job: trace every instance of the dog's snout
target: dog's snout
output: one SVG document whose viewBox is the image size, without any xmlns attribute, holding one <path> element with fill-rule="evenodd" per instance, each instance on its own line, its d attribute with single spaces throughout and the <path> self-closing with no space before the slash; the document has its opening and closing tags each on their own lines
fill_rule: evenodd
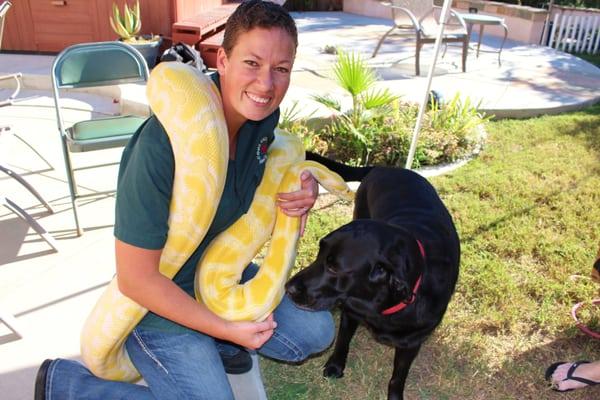
<svg viewBox="0 0 600 400">
<path fill-rule="evenodd" d="M 297 279 L 293 279 L 287 283 L 286 288 L 287 293 L 291 296 L 292 299 L 297 299 L 301 297 L 305 293 L 306 289 L 306 288 L 304 284 L 301 280 Z"/>
</svg>

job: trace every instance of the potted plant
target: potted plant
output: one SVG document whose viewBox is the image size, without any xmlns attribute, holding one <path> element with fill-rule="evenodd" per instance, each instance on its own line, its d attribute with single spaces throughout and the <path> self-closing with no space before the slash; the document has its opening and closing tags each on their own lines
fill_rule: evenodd
<svg viewBox="0 0 600 400">
<path fill-rule="evenodd" d="M 133 46 L 142 54 L 150 68 L 154 67 L 157 58 L 160 45 L 162 42 L 162 36 L 152 34 L 148 35 L 140 35 L 141 26 L 140 9 L 139 0 L 137 0 L 135 6 L 131 7 L 125 2 L 123 9 L 123 13 L 121 13 L 116 3 L 114 3 L 112 8 L 113 14 L 109 19 L 112 28 L 119 37 L 120 40 Z"/>
</svg>

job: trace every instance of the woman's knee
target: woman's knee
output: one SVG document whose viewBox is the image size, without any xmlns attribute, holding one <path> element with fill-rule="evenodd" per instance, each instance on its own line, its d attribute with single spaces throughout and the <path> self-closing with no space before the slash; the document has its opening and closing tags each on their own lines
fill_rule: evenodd
<svg viewBox="0 0 600 400">
<path fill-rule="evenodd" d="M 304 315 L 302 319 L 302 326 L 294 329 L 285 328 L 276 330 L 264 354 L 284 361 L 293 362 L 299 362 L 303 361 L 310 356 L 321 352 L 325 350 L 332 344 L 335 334 L 335 325 L 330 312 L 311 312 Z M 268 354 L 272 350 L 276 354 Z"/>
<path fill-rule="evenodd" d="M 330 347 L 335 337 L 335 324 L 331 313 L 327 311 L 320 312 L 314 312 L 310 322 L 308 321 L 305 332 L 306 337 L 306 342 L 308 343 L 307 356 L 312 354 L 319 353 Z"/>
<path fill-rule="evenodd" d="M 183 398 L 196 400 L 233 399 L 233 394 L 226 375 L 224 368 L 213 339 L 201 334 L 173 334 L 135 329 L 126 342 L 127 349 L 132 361 L 147 383 L 152 392 L 158 398 L 179 400 Z"/>
</svg>

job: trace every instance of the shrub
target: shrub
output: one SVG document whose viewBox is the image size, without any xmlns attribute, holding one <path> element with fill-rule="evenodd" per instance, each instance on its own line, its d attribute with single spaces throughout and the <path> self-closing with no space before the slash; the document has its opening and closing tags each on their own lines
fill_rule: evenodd
<svg viewBox="0 0 600 400">
<path fill-rule="evenodd" d="M 477 127 L 488 119 L 480 114 L 468 100 L 461 101 L 458 95 L 447 104 L 441 106 L 433 105 L 425 115 L 412 167 L 443 164 L 466 158 L 478 150 L 484 140 Z M 388 108 L 390 112 L 377 114 L 364 121 L 361 127 L 361 132 L 370 142 L 370 156 L 368 163 L 372 165 L 382 165 L 404 167 L 408 153 L 418 110 L 418 105 L 397 101 Z M 303 118 L 280 123 L 280 127 L 297 135 L 302 139 L 306 149 L 339 160 L 355 165 L 365 165 L 363 142 L 356 139 L 355 134 L 347 125 L 334 122 L 321 128 L 311 129 Z"/>
<path fill-rule="evenodd" d="M 418 106 L 401 102 L 386 89 L 376 89 L 377 77 L 374 73 L 359 56 L 338 49 L 338 59 L 333 68 L 334 81 L 352 98 L 352 108 L 343 112 L 339 100 L 328 96 L 313 96 L 313 99 L 332 110 L 334 117 L 330 123 L 320 128 L 311 128 L 307 123 L 308 117 L 300 118 L 300 109 L 297 103 L 282 112 L 280 127 L 293 133 L 302 139 L 306 149 L 336 159 L 356 165 L 384 165 L 401 167 L 405 165 L 418 112 Z M 472 154 L 481 144 L 482 139 L 478 133 L 477 128 L 486 118 L 481 115 L 468 99 L 461 101 L 458 94 L 447 104 L 439 105 L 435 99 L 431 101 L 430 108 L 425 115 L 413 163 L 413 167 L 451 162 L 464 158 Z"/>
<path fill-rule="evenodd" d="M 338 48 L 337 53 L 338 57 L 333 69 L 334 81 L 352 98 L 352 108 L 342 113 L 340 101 L 329 96 L 313 96 L 313 99 L 334 111 L 336 116 L 331 128 L 350 141 L 350 145 L 356 148 L 360 146 L 360 155 L 357 161 L 362 164 L 367 164 L 374 145 L 377 131 L 373 129 L 370 122 L 384 111 L 388 109 L 390 104 L 398 98 L 390 93 L 388 89 L 376 89 L 377 77 L 374 71 L 368 66 L 364 60 L 354 53 L 348 53 Z"/>
</svg>

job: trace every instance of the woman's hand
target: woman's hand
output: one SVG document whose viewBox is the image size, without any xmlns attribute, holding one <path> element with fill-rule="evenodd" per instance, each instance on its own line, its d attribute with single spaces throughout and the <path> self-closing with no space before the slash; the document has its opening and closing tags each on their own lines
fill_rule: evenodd
<svg viewBox="0 0 600 400">
<path fill-rule="evenodd" d="M 297 191 L 288 193 L 279 193 L 277 205 L 278 205 L 283 213 L 289 216 L 296 217 L 301 217 L 300 234 L 302 236 L 305 228 L 308 214 L 308 211 L 313 207 L 318 196 L 318 182 L 309 171 L 303 171 L 301 175 L 301 189 Z"/>
<path fill-rule="evenodd" d="M 262 347 L 265 342 L 270 339 L 277 325 L 271 313 L 267 319 L 261 322 L 248 322 L 244 321 L 236 322 L 229 322 L 227 329 L 228 333 L 225 339 L 250 349 L 254 350 Z"/>
<path fill-rule="evenodd" d="M 261 323 L 247 322 L 229 322 L 212 313 L 204 304 L 198 302 L 179 287 L 170 279 L 160 273 L 158 264 L 163 250 L 150 250 L 141 248 L 128 244 L 117 239 L 115 243 L 116 255 L 117 278 L 119 289 L 123 294 L 144 307 L 165 318 L 187 327 L 217 338 L 228 340 L 253 349 L 260 347 L 271 337 L 276 324 L 271 316 Z"/>
</svg>

